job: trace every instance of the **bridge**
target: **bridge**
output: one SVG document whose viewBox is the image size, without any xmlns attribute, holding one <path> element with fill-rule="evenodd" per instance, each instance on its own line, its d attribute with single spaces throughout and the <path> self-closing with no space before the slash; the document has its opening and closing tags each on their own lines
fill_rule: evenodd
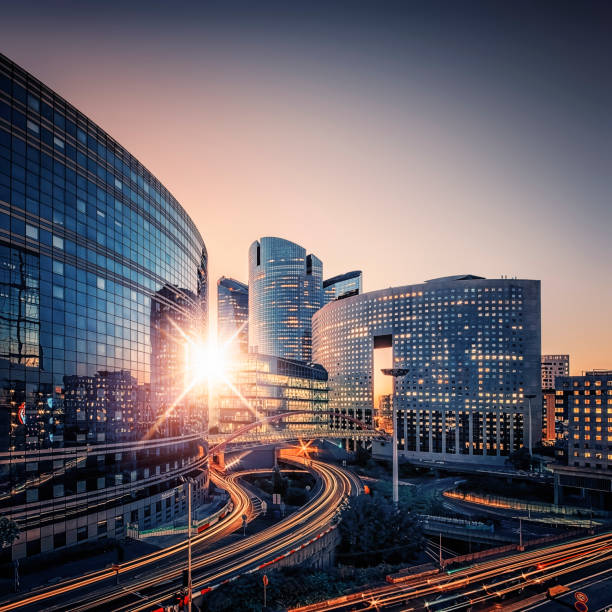
<svg viewBox="0 0 612 612">
<path fill-rule="evenodd" d="M 230 433 L 209 434 L 208 438 L 211 445 L 209 453 L 213 455 L 229 450 L 251 446 L 293 441 L 304 439 L 341 439 L 370 440 L 374 438 L 388 438 L 387 433 L 372 429 L 365 423 L 351 416 L 333 411 L 320 411 L 296 410 L 276 414 L 245 425 Z M 360 429 L 343 429 L 331 428 L 327 423 L 315 424 L 310 424 L 306 427 L 293 428 L 269 429 L 267 425 L 279 422 L 289 417 L 306 414 L 315 417 L 329 415 L 357 425 Z"/>
</svg>

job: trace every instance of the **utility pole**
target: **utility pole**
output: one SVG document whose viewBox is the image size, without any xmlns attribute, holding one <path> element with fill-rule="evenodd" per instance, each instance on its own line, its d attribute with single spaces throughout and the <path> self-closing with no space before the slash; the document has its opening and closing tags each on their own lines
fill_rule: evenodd
<svg viewBox="0 0 612 612">
<path fill-rule="evenodd" d="M 188 535 L 188 557 L 187 580 L 187 590 L 188 612 L 191 612 L 192 608 L 192 542 L 191 538 L 192 524 L 192 485 L 194 481 L 193 478 L 181 476 L 181 481 L 187 484 L 188 512 L 188 527 L 187 531 Z"/>
<path fill-rule="evenodd" d="M 191 478 L 188 482 L 188 612 L 191 612 L 192 608 L 192 551 L 191 540 L 192 518 L 192 481 Z"/>
<path fill-rule="evenodd" d="M 441 569 L 442 567 L 443 562 L 442 553 L 442 534 L 440 531 L 439 536 L 439 563 Z"/>
</svg>

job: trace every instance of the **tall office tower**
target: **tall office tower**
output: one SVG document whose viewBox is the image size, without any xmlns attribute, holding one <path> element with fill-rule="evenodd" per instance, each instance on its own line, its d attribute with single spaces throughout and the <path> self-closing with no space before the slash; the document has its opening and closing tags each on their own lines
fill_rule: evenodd
<svg viewBox="0 0 612 612">
<path fill-rule="evenodd" d="M 291 359 L 312 361 L 312 315 L 322 306 L 322 263 L 315 255 L 307 255 L 303 247 L 281 238 L 265 237 L 252 244 L 249 250 L 249 351 Z"/>
<path fill-rule="evenodd" d="M 555 440 L 558 434 L 562 435 L 561 424 L 556 417 L 556 406 L 555 383 L 556 377 L 565 376 L 569 376 L 569 355 L 542 355 L 541 361 L 542 391 L 542 398 L 543 402 L 542 411 L 542 437 L 543 441 L 551 442 Z"/>
<path fill-rule="evenodd" d="M 353 271 L 330 278 L 323 282 L 323 302 L 326 304 L 334 300 L 357 295 L 362 293 L 362 271 Z"/>
<path fill-rule="evenodd" d="M 0 513 L 16 521 L 22 533 L 8 552 L 15 559 L 99 538 L 124 538 L 128 522 L 147 528 L 170 519 L 186 505 L 181 475 L 197 477 L 196 496 L 202 498 L 207 483 L 204 420 L 199 420 L 199 430 L 181 431 L 174 438 L 155 426 L 156 417 L 151 408 L 151 382 L 158 393 L 168 379 L 151 377 L 156 358 L 152 346 L 151 309 L 161 300 L 164 287 L 181 287 L 198 311 L 206 312 L 206 252 L 202 238 L 185 211 L 169 192 L 139 161 L 82 113 L 4 56 L 0 56 L 0 313 Z M 168 314 L 178 321 L 185 315 L 182 305 L 170 299 L 163 301 Z M 205 334 L 205 314 L 198 324 Z"/>
<path fill-rule="evenodd" d="M 371 424 L 374 411 L 385 394 L 392 394 L 396 411 L 400 454 L 407 458 L 503 465 L 509 453 L 539 440 L 541 431 L 540 356 L 540 282 L 535 280 L 487 279 L 471 275 L 435 279 L 421 284 L 385 289 L 331 302 L 319 310 L 313 318 L 314 360 L 328 371 L 330 388 L 329 409 L 346 414 Z M 380 368 L 407 368 L 408 374 L 393 384 L 389 378 L 380 376 Z M 337 418 L 336 427 L 345 427 L 350 438 L 350 427 Z M 386 453 L 392 450 L 388 446 L 375 448 L 376 452 Z"/>
<path fill-rule="evenodd" d="M 567 464 L 554 466 L 555 478 L 555 504 L 581 505 L 608 511 L 612 506 L 612 370 L 595 370 L 586 372 L 581 376 L 558 377 L 556 383 L 558 392 L 565 393 L 569 400 L 569 412 Z"/>
<path fill-rule="evenodd" d="M 231 278 L 221 277 L 217 283 L 217 334 L 219 346 L 230 355 L 246 354 L 248 350 L 248 306 L 249 292 L 246 284 Z"/>
<path fill-rule="evenodd" d="M 541 355 L 541 385 L 543 390 L 551 390 L 555 389 L 555 377 L 569 376 L 570 356 L 566 354 L 562 355 Z"/>
</svg>

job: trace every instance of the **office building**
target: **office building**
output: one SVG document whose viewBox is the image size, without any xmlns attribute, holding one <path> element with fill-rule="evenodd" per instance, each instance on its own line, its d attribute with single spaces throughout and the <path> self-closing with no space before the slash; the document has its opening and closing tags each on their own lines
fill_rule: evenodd
<svg viewBox="0 0 612 612">
<path fill-rule="evenodd" d="M 280 238 L 264 237 L 252 244 L 249 250 L 249 320 L 248 327 L 249 351 L 302 361 L 312 361 L 312 315 L 321 307 L 323 299 L 322 278 L 322 262 L 299 245 Z"/>
<path fill-rule="evenodd" d="M 185 491 L 178 478 L 187 474 L 197 478 L 195 498 L 200 499 L 207 485 L 206 458 L 206 404 L 194 406 L 198 417 L 184 421 L 185 427 L 170 432 L 162 419 L 178 388 L 165 391 L 170 363 L 160 364 L 172 353 L 161 345 L 178 341 L 185 323 L 200 336 L 206 336 L 207 266 L 205 244 L 190 218 L 164 186 L 117 142 L 65 100 L 5 57 L 0 55 L 0 312 L 0 514 L 16 521 L 22 535 L 12 546 L 1 551 L 4 560 L 34 555 L 101 538 L 125 538 L 128 522 L 145 528 L 170 520 L 185 507 Z M 165 338 L 156 342 L 155 308 L 163 302 L 168 324 Z M 182 294 L 180 300 L 165 295 L 169 292 Z M 163 410 L 158 397 L 165 395 Z"/>
<path fill-rule="evenodd" d="M 337 299 L 341 299 L 362 293 L 362 271 L 353 271 L 348 273 L 336 276 L 326 280 L 323 283 L 323 305 Z"/>
<path fill-rule="evenodd" d="M 510 453 L 539 440 L 541 431 L 540 362 L 540 281 L 512 279 L 486 279 L 471 275 L 438 278 L 421 284 L 384 289 L 330 302 L 313 316 L 314 359 L 329 371 L 330 409 L 372 424 L 374 406 L 380 405 L 381 396 L 395 393 L 400 456 L 405 458 L 493 464 L 503 464 Z M 380 368 L 408 368 L 408 374 L 396 382 L 395 389 L 389 378 L 380 376 Z M 346 428 L 349 439 L 351 426 L 337 419 L 335 426 Z M 386 454 L 391 449 L 375 446 L 375 452 Z"/>
<path fill-rule="evenodd" d="M 555 377 L 569 376 L 570 358 L 566 353 L 565 355 L 542 355 L 541 360 L 541 376 L 542 380 L 541 385 L 543 390 L 555 390 Z"/>
<path fill-rule="evenodd" d="M 263 430 L 293 428 L 304 429 L 309 428 L 328 427 L 329 416 L 325 414 L 328 409 L 328 392 L 327 373 L 323 367 L 319 365 L 253 353 L 249 353 L 236 363 L 228 375 L 232 385 L 221 385 L 217 397 L 219 408 L 219 431 L 230 433 L 250 423 L 285 412 L 300 411 L 295 415 L 265 426 Z"/>
<path fill-rule="evenodd" d="M 567 465 L 555 466 L 555 504 L 577 504 L 604 510 L 612 508 L 612 370 L 595 370 L 586 372 L 580 376 L 558 377 L 556 384 L 559 391 L 567 391 L 569 413 L 568 434 Z"/>
<path fill-rule="evenodd" d="M 218 344 L 228 355 L 244 354 L 248 353 L 248 304 L 249 294 L 247 285 L 232 278 L 221 277 L 217 283 L 217 324 Z"/>
<path fill-rule="evenodd" d="M 561 419 L 557 419 L 556 413 L 555 378 L 563 376 L 569 376 L 569 355 L 542 355 L 541 361 L 542 365 L 542 397 L 543 401 L 542 414 L 543 419 L 542 426 L 542 441 L 550 443 L 557 439 L 558 434 L 562 434 Z"/>
</svg>

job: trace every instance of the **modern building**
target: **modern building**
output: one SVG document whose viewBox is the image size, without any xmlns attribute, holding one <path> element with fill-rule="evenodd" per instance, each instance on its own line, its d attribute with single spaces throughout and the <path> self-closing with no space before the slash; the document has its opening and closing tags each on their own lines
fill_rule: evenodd
<svg viewBox="0 0 612 612">
<path fill-rule="evenodd" d="M 541 427 L 540 366 L 540 281 L 505 279 L 486 279 L 471 275 L 435 279 L 421 284 L 384 289 L 330 302 L 313 316 L 314 359 L 329 371 L 330 410 L 349 415 L 371 425 L 379 397 L 393 392 L 396 407 L 400 456 L 405 458 L 493 464 L 504 463 L 509 453 L 540 439 Z M 396 382 L 394 390 L 390 379 L 379 376 L 380 368 L 408 368 L 408 374 Z M 351 426 L 338 419 L 335 424 L 346 429 L 349 438 Z M 375 446 L 375 451 L 386 454 L 391 449 Z"/>
<path fill-rule="evenodd" d="M 612 509 L 612 370 L 587 371 L 581 376 L 557 377 L 556 383 L 559 390 L 568 392 L 569 402 L 569 415 L 567 465 L 555 465 L 555 504 L 577 504 L 604 510 Z"/>
<path fill-rule="evenodd" d="M 312 315 L 321 307 L 323 300 L 322 277 L 322 262 L 299 245 L 280 238 L 265 237 L 251 244 L 249 251 L 249 321 L 248 325 L 249 351 L 307 362 L 312 360 Z"/>
<path fill-rule="evenodd" d="M 352 271 L 323 281 L 323 305 L 337 299 L 341 299 L 362 293 L 362 271 Z"/>
<path fill-rule="evenodd" d="M 231 278 L 221 277 L 217 283 L 217 328 L 218 344 L 232 354 L 246 354 L 248 350 L 248 306 L 249 292 L 246 284 Z"/>
<path fill-rule="evenodd" d="M 562 355 L 542 355 L 541 360 L 541 376 L 542 380 L 541 385 L 543 390 L 555 390 L 555 377 L 569 376 L 570 360 L 570 356 L 566 354 Z"/>
<path fill-rule="evenodd" d="M 206 343 L 207 317 L 204 302 L 205 296 L 200 289 L 194 291 L 166 284 L 152 297 L 150 315 L 151 373 L 151 402 L 156 431 L 164 435 L 178 436 L 190 432 L 207 431 L 209 412 L 201 408 L 207 404 L 206 374 L 202 369 L 204 365 L 199 358 Z"/>
<path fill-rule="evenodd" d="M 542 412 L 543 421 L 542 424 L 542 440 L 550 443 L 557 439 L 558 434 L 562 434 L 561 419 L 557 419 L 556 410 L 555 379 L 562 376 L 569 376 L 569 355 L 542 355 L 541 361 L 542 365 L 542 397 L 543 401 Z"/>
<path fill-rule="evenodd" d="M 164 424 L 165 407 L 161 411 L 158 397 L 165 393 L 168 402 L 178 389 L 164 390 L 169 381 L 166 344 L 179 341 L 184 324 L 206 337 L 207 267 L 205 244 L 190 218 L 164 186 L 117 142 L 65 100 L 5 57 L 0 58 L 0 339 L 0 513 L 16 521 L 22 534 L 13 546 L 2 551 L 3 559 L 29 556 L 100 538 L 125 536 L 128 522 L 145 528 L 170 520 L 185 507 L 185 492 L 179 480 L 184 474 L 197 477 L 196 501 L 207 488 L 206 453 L 206 404 L 195 406 L 198 418 L 184 420 L 185 427 L 173 430 Z M 156 318 L 175 321 L 156 342 Z M 164 316 L 154 314 L 163 302 Z"/>
<path fill-rule="evenodd" d="M 235 365 L 229 375 L 231 385 L 222 385 L 218 392 L 219 414 L 219 428 L 221 432 L 230 433 L 250 423 L 285 412 L 300 411 L 296 415 L 268 425 L 267 429 L 304 428 L 327 426 L 329 421 L 327 371 L 320 365 L 253 353 L 250 353 Z"/>
</svg>

